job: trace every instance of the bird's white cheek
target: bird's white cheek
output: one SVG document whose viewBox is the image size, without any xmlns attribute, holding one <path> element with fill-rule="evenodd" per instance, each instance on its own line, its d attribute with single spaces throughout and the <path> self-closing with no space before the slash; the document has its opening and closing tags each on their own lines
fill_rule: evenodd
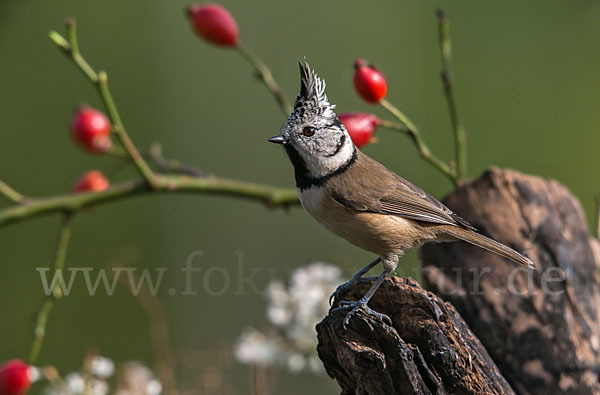
<svg viewBox="0 0 600 395">
<path fill-rule="evenodd" d="M 317 156 L 305 160 L 306 166 L 311 174 L 316 177 L 321 177 L 327 175 L 336 171 L 351 159 L 354 151 L 353 148 L 353 143 L 349 137 L 346 142 L 336 155 L 328 157 L 326 156 Z"/>
</svg>

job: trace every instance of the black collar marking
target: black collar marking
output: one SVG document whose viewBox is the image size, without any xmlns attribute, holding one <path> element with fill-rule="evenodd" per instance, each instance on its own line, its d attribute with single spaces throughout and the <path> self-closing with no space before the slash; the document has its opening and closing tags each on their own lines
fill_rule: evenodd
<svg viewBox="0 0 600 395">
<path fill-rule="evenodd" d="M 301 192 L 314 186 L 322 186 L 326 181 L 332 177 L 343 173 L 351 167 L 355 162 L 358 156 L 355 145 L 353 148 L 353 153 L 351 158 L 344 164 L 336 170 L 323 176 L 317 177 L 312 176 L 308 170 L 303 160 L 295 149 L 291 144 L 285 144 L 284 147 L 294 167 L 295 178 L 297 187 Z"/>
<path fill-rule="evenodd" d="M 347 136 L 346 138 L 346 134 L 342 134 L 342 135 L 339 142 L 338 143 L 336 149 L 332 154 L 326 155 L 327 157 L 331 157 L 337 155 L 343 147 L 346 142 Z"/>
<path fill-rule="evenodd" d="M 334 153 L 327 155 L 329 157 L 335 156 L 342 148 L 346 142 L 347 137 L 346 133 L 343 133 L 338 144 Z M 334 120 L 329 126 L 330 127 L 337 127 L 340 129 L 344 130 L 344 126 L 337 116 L 336 116 Z"/>
</svg>

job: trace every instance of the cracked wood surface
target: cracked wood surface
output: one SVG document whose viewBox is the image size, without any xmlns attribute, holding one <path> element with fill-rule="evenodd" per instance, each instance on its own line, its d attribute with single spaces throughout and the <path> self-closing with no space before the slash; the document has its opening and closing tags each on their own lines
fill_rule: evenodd
<svg viewBox="0 0 600 395">
<path fill-rule="evenodd" d="M 344 394 L 440 394 L 513 394 L 511 387 L 502 376 L 484 348 L 453 307 L 435 295 L 422 289 L 414 280 L 389 277 L 384 282 L 369 303 L 372 308 L 392 318 L 393 327 L 388 326 L 365 315 L 361 310 L 351 318 L 347 331 L 342 328 L 342 322 L 348 310 L 332 310 L 317 327 L 319 343 L 318 352 L 329 375 L 337 380 Z M 333 303 L 334 307 L 339 300 L 358 300 L 368 289 L 372 281 L 363 281 L 341 292 Z"/>
<path fill-rule="evenodd" d="M 424 286 L 453 304 L 485 347 L 510 385 L 520 394 L 600 394 L 598 382 L 600 331 L 598 316 L 600 305 L 599 271 L 600 265 L 600 244 L 589 236 L 584 214 L 579 202 L 560 183 L 511 171 L 491 168 L 475 181 L 462 185 L 443 200 L 445 204 L 472 224 L 482 233 L 528 254 L 536 263 L 537 272 L 529 272 L 500 257 L 464 243 L 428 244 L 422 250 Z"/>
</svg>

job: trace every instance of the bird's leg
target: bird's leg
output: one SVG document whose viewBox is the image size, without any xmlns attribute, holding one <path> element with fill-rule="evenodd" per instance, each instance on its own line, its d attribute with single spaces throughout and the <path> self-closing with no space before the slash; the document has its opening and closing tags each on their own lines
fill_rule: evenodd
<svg viewBox="0 0 600 395">
<path fill-rule="evenodd" d="M 365 266 L 355 273 L 350 281 L 350 283 L 354 283 L 359 281 L 365 273 L 366 273 L 381 261 L 382 257 L 378 257 L 375 259 L 367 265 Z"/>
<path fill-rule="evenodd" d="M 381 261 L 382 257 L 378 257 L 355 273 L 351 279 L 347 282 L 338 286 L 334 292 L 330 296 L 329 301 L 330 307 L 332 304 L 332 302 L 337 295 L 342 291 L 361 280 L 363 275 L 366 273 Z"/>
<path fill-rule="evenodd" d="M 350 306 L 351 310 L 346 315 L 343 322 L 344 329 L 346 329 L 350 319 L 359 309 L 363 308 L 368 314 L 373 316 L 380 321 L 392 326 L 391 319 L 386 315 L 377 312 L 368 307 L 367 304 L 386 277 L 390 270 L 386 267 L 381 275 L 376 280 L 364 296 L 359 301 L 343 301 L 339 302 L 338 307 L 333 310 L 349 308 Z"/>
</svg>

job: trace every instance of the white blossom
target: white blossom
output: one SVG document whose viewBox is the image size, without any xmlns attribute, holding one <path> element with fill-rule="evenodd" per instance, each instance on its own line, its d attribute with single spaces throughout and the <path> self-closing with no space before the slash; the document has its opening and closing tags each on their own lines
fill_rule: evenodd
<svg viewBox="0 0 600 395">
<path fill-rule="evenodd" d="M 109 384 L 104 380 L 91 377 L 86 381 L 83 375 L 78 372 L 71 372 L 65 376 L 62 385 L 57 384 L 55 385 L 50 384 L 41 392 L 46 395 L 80 395 L 84 394 L 95 395 L 107 395 L 109 392 Z"/>
<path fill-rule="evenodd" d="M 327 314 L 329 307 L 329 296 L 343 280 L 340 269 L 330 264 L 317 262 L 299 268 L 292 272 L 287 289 L 282 280 L 276 279 L 269 284 L 266 293 L 267 300 L 266 315 L 270 327 L 263 331 L 252 328 L 247 328 L 238 339 L 234 347 L 234 355 L 237 360 L 243 363 L 256 364 L 267 366 L 279 365 L 292 372 L 299 372 L 305 370 L 315 373 L 323 373 L 323 367 L 316 354 L 317 340 L 315 326 Z"/>
<path fill-rule="evenodd" d="M 162 390 L 162 386 L 159 381 L 155 379 L 153 372 L 149 368 L 138 362 L 129 362 L 120 367 L 117 388 L 114 395 L 159 395 Z"/>
<path fill-rule="evenodd" d="M 263 333 L 251 328 L 247 328 L 239 338 L 234 347 L 234 355 L 237 360 L 244 363 L 263 365 L 271 365 L 278 357 L 278 351 L 277 342 L 272 339 L 267 338 Z"/>
<path fill-rule="evenodd" d="M 89 368 L 89 372 L 85 373 L 82 371 L 68 373 L 62 381 L 58 381 L 52 382 L 43 389 L 42 394 L 47 395 L 107 395 L 111 393 L 109 384 L 107 380 L 115 373 L 115 365 L 113 361 L 105 357 L 97 356 L 90 361 Z M 136 362 L 129 362 L 122 365 L 118 376 L 119 380 L 116 389 L 113 393 L 117 395 L 160 395 L 162 390 L 162 386 L 160 382 L 156 380 L 152 371 L 140 363 Z"/>
<path fill-rule="evenodd" d="M 115 366 L 113 361 L 107 358 L 101 356 L 97 356 L 92 359 L 90 366 L 90 373 L 101 378 L 108 378 L 113 375 L 115 370 Z"/>
</svg>

